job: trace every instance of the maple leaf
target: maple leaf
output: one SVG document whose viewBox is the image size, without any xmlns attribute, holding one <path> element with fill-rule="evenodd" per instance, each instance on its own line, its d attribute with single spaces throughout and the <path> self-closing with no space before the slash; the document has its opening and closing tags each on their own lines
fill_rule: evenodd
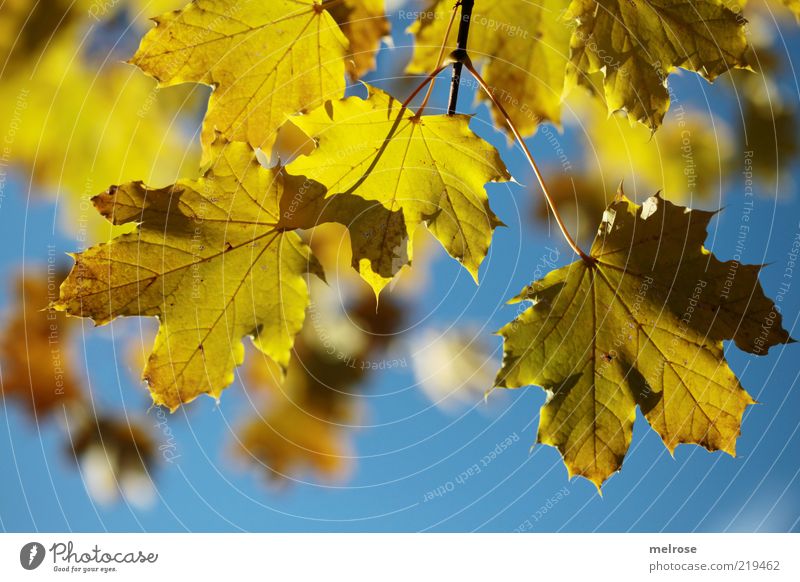
<svg viewBox="0 0 800 582">
<path fill-rule="evenodd" d="M 28 267 L 28 274 L 24 278 L 20 276 L 16 282 L 16 304 L 7 325 L 0 336 L 0 354 L 3 366 L 1 393 L 4 398 L 14 398 L 20 401 L 32 415 L 39 416 L 45 415 L 67 404 L 79 402 L 83 396 L 77 374 L 72 364 L 75 356 L 71 340 L 76 329 L 75 322 L 52 310 L 42 310 L 48 303 L 50 294 L 54 294 L 64 274 L 42 269 L 38 272 Z"/>
<path fill-rule="evenodd" d="M 151 183 L 162 185 L 174 182 L 176 175 L 196 175 L 200 148 L 187 148 L 177 113 L 194 116 L 196 100 L 190 94 L 189 87 L 169 91 L 158 91 L 153 80 L 132 72 L 131 67 L 119 62 L 109 62 L 99 66 L 86 58 L 82 45 L 85 24 L 78 22 L 60 28 L 42 53 L 29 56 L 28 66 L 4 72 L 0 86 L 0 100 L 7 104 L 0 112 L 0 127 L 15 127 L 12 163 L 32 179 L 35 185 L 34 194 L 58 196 L 62 225 L 81 241 L 108 239 L 109 224 L 85 210 L 86 197 L 108 184 L 146 177 Z"/>
<path fill-rule="evenodd" d="M 382 214 L 387 223 L 373 225 L 377 236 L 391 236 L 398 241 L 397 225 L 390 222 L 401 210 L 406 230 L 402 238 L 407 238 L 423 222 L 450 254 L 464 265 L 476 280 L 479 266 L 488 251 L 494 228 L 502 224 L 491 210 L 484 187 L 487 182 L 508 180 L 509 175 L 495 148 L 472 133 L 468 126 L 470 117 L 465 115 L 441 115 L 417 117 L 399 102 L 383 91 L 370 86 L 368 99 L 355 97 L 329 102 L 306 115 L 293 117 L 290 121 L 315 140 L 319 147 L 309 155 L 300 157 L 286 166 L 289 174 L 307 176 L 328 188 L 326 196 L 353 195 L 380 203 L 393 214 Z M 373 277 L 369 281 L 377 294 L 388 279 Z"/>
<path fill-rule="evenodd" d="M 553 168 L 553 178 L 549 179 L 547 184 L 550 195 L 556 204 L 569 232 L 575 233 L 579 240 L 587 239 L 596 232 L 596 216 L 601 215 L 614 196 L 614 190 L 606 191 L 603 178 L 592 173 L 580 173 L 574 176 L 561 173 L 557 173 L 557 169 Z M 534 207 L 534 217 L 544 225 L 551 226 L 552 212 L 546 202 L 542 200 Z M 553 261 L 548 260 L 548 265 Z"/>
<path fill-rule="evenodd" d="M 299 407 L 299 403 L 286 401 L 246 423 L 239 432 L 238 441 L 241 456 L 256 461 L 268 476 L 276 480 L 287 479 L 301 475 L 304 471 L 309 470 L 328 480 L 340 480 L 347 475 L 352 454 L 343 429 L 335 423 L 319 417 L 315 411 Z"/>
<path fill-rule="evenodd" d="M 345 58 L 349 44 L 332 16 L 315 0 L 272 0 L 268 2 L 229 2 L 222 0 L 196 0 L 180 10 L 167 13 L 155 19 L 156 27 L 146 34 L 131 62 L 166 86 L 189 82 L 203 83 L 214 87 L 203 126 L 203 144 L 212 143 L 218 130 L 230 141 L 242 141 L 269 151 L 274 143 L 276 131 L 289 115 L 315 107 L 326 99 L 342 96 L 345 88 Z"/>
<path fill-rule="evenodd" d="M 714 121 L 687 108 L 676 107 L 655 135 L 641 124 L 630 124 L 623 114 L 609 115 L 601 103 L 596 100 L 586 99 L 586 107 L 571 103 L 588 136 L 582 162 L 577 164 L 580 169 L 595 168 L 597 172 L 613 178 L 610 196 L 603 203 L 603 209 L 613 197 L 615 187 L 621 181 L 633 187 L 637 193 L 658 191 L 667 199 L 676 203 L 688 203 L 719 195 L 719 184 L 723 182 L 731 157 L 732 136 L 725 121 Z"/>
<path fill-rule="evenodd" d="M 800 143 L 798 143 L 798 120 L 796 112 L 777 99 L 773 101 L 760 101 L 751 94 L 743 99 L 741 128 L 747 128 L 739 134 L 746 137 L 742 140 L 742 151 L 747 152 L 753 171 L 766 187 L 760 190 L 762 194 L 775 195 L 777 183 L 781 176 L 780 168 L 789 166 L 800 153 Z"/>
<path fill-rule="evenodd" d="M 698 72 L 710 81 L 733 67 L 746 68 L 747 43 L 744 19 L 721 0 L 701 0 L 689 3 L 682 0 L 572 0 L 565 17 L 574 20 L 574 29 L 570 43 L 571 65 L 568 69 L 568 85 L 585 82 L 585 76 L 601 71 L 604 76 L 605 97 L 609 111 L 625 110 L 631 119 L 642 123 L 654 130 L 661 124 L 670 102 L 666 83 L 668 75 L 677 67 Z"/>
<path fill-rule="evenodd" d="M 748 158 L 748 165 L 767 188 L 759 189 L 764 194 L 770 186 L 777 192 L 776 186 L 782 175 L 780 168 L 788 166 L 800 153 L 796 104 L 794 100 L 783 95 L 778 80 L 789 72 L 791 66 L 770 46 L 771 38 L 753 42 L 753 59 L 757 75 L 744 71 L 731 77 L 731 88 L 735 89 L 741 100 L 738 133 L 740 140 L 739 146 Z"/>
<path fill-rule="evenodd" d="M 110 416 L 98 416 L 88 414 L 71 419 L 69 443 L 68 456 L 79 463 L 87 491 L 96 502 L 107 506 L 123 497 L 126 502 L 143 509 L 152 507 L 157 497 L 152 474 L 156 464 L 156 454 L 165 451 L 153 437 L 149 422 L 135 420 L 127 416 L 120 419 Z"/>
<path fill-rule="evenodd" d="M 57 32 L 60 27 L 64 27 L 73 21 L 82 12 L 84 7 L 69 0 L 52 0 L 46 4 L 33 0 L 8 0 L 0 4 L 0 60 L 3 64 L 3 72 L 6 77 L 9 71 L 18 66 L 31 65 L 33 61 L 41 56 L 43 49 L 47 47 L 49 39 Z"/>
<path fill-rule="evenodd" d="M 658 131 L 653 134 L 642 124 L 630 124 L 626 116 L 620 113 L 609 115 L 603 103 L 583 91 L 572 93 L 567 103 L 571 115 L 587 135 L 580 154 L 574 157 L 546 127 L 542 131 L 554 146 L 560 164 L 551 163 L 546 174 L 553 176 L 547 181 L 548 188 L 570 232 L 574 232 L 579 240 L 585 240 L 596 232 L 596 219 L 614 198 L 617 187 L 621 181 L 635 193 L 659 191 L 666 198 L 676 203 L 683 204 L 709 199 L 715 193 L 719 198 L 719 186 L 732 161 L 731 130 L 723 120 L 715 120 L 713 127 L 708 119 L 686 108 L 674 108 Z M 536 218 L 547 225 L 553 216 L 543 199 L 535 211 Z"/>
<path fill-rule="evenodd" d="M 362 287 L 353 289 L 356 294 L 343 300 L 342 289 L 347 284 L 339 280 L 335 285 L 326 286 L 317 282 L 313 291 L 314 303 L 304 327 L 297 339 L 286 375 L 283 379 L 273 363 L 262 357 L 249 358 L 243 369 L 243 380 L 252 396 L 266 395 L 265 405 L 260 413 L 247 421 L 239 430 L 238 451 L 244 458 L 256 461 L 269 477 L 278 479 L 297 476 L 308 468 L 325 478 L 344 478 L 353 463 L 347 434 L 360 415 L 360 401 L 355 396 L 373 369 L 375 358 L 397 330 L 403 318 L 399 306 L 388 299 L 376 310 L 371 294 Z"/>
<path fill-rule="evenodd" d="M 324 186 L 305 177 L 286 176 L 287 181 L 294 185 L 286 190 L 296 193 L 291 197 L 284 197 L 281 201 L 281 217 L 280 226 L 287 229 L 309 229 L 324 223 L 337 223 L 348 227 L 352 252 L 352 266 L 370 286 L 377 296 L 402 268 L 410 263 L 412 250 L 402 209 L 388 210 L 381 203 L 367 200 L 351 194 L 340 194 L 327 198 L 327 191 Z"/>
<path fill-rule="evenodd" d="M 757 277 L 761 267 L 721 261 L 703 247 L 707 226 L 714 213 L 683 208 L 655 196 L 639 207 L 621 194 L 607 209 L 591 251 L 594 264 L 580 261 L 554 271 L 525 289 L 514 301 L 529 300 L 534 304 L 500 332 L 504 339 L 504 361 L 495 383 L 510 388 L 534 384 L 545 388 L 549 397 L 541 410 L 538 441 L 558 448 L 571 475 L 581 475 L 599 486 L 620 467 L 630 444 L 636 405 L 672 452 L 679 443 L 692 443 L 733 455 L 744 410 L 754 403 L 724 359 L 723 340 L 733 340 L 741 350 L 763 355 L 771 346 L 792 341 L 782 326 L 778 309 L 764 294 Z"/>
<path fill-rule="evenodd" d="M 377 52 L 380 46 L 381 39 L 390 34 L 390 24 L 386 18 L 384 0 L 343 0 L 338 3 L 334 3 L 327 9 L 339 25 L 342 31 L 349 41 L 349 51 L 348 56 L 354 63 L 350 74 L 353 79 L 359 78 L 367 72 L 375 68 Z"/>
<path fill-rule="evenodd" d="M 569 49 L 570 29 L 563 20 L 564 0 L 544 0 L 534 3 L 524 0 L 482 0 L 475 4 L 471 25 L 469 44 L 470 55 L 479 67 L 483 63 L 483 76 L 504 105 L 515 124 L 523 134 L 532 134 L 541 121 L 560 122 L 562 95 L 564 88 Z M 453 5 L 453 0 L 438 0 L 427 10 L 421 11 L 419 19 L 409 30 L 416 38 L 414 56 L 407 69 L 407 73 L 426 74 L 436 68 L 439 52 Z M 453 27 L 447 41 L 446 52 L 450 52 L 456 48 L 457 27 Z M 494 120 L 505 128 L 502 115 L 493 107 Z M 481 93 L 478 98 L 486 99 Z"/>
<path fill-rule="evenodd" d="M 800 0 L 781 0 L 784 5 L 792 11 L 798 21 L 800 21 Z"/>
<path fill-rule="evenodd" d="M 351 393 L 364 372 L 343 359 L 329 353 L 326 347 L 312 345 L 302 334 L 298 339 L 285 377 L 281 379 L 279 372 L 272 363 L 263 358 L 251 358 L 245 368 L 244 381 L 249 390 L 267 393 L 268 398 L 265 406 L 259 414 L 248 420 L 238 430 L 238 451 L 242 456 L 256 461 L 270 478 L 278 480 L 299 476 L 307 469 L 327 479 L 339 479 L 345 477 L 349 469 L 351 452 L 346 437 L 346 424 L 354 422 L 356 402 Z M 304 335 L 309 336 L 307 323 Z"/>
<path fill-rule="evenodd" d="M 498 364 L 495 350 L 486 345 L 478 330 L 469 326 L 458 327 L 454 324 L 447 329 L 429 328 L 416 335 L 413 341 L 416 348 L 412 355 L 412 367 L 417 384 L 432 403 L 443 411 L 452 413 L 467 406 L 473 406 L 486 395 L 486 387 L 491 384 Z"/>
<path fill-rule="evenodd" d="M 198 180 L 183 180 L 165 189 L 151 189 L 139 182 L 113 187 L 93 199 L 98 211 L 115 224 L 138 222 L 137 232 L 126 234 L 75 256 L 76 265 L 62 286 L 58 309 L 104 324 L 119 316 L 158 316 L 160 327 L 144 373 L 155 403 L 173 409 L 205 392 L 218 398 L 223 388 L 233 381 L 234 368 L 242 362 L 245 351 L 240 338 L 249 334 L 258 348 L 284 368 L 288 363 L 294 336 L 302 326 L 309 297 L 304 275 L 309 271 L 322 276 L 321 267 L 297 234 L 279 229 L 279 198 L 285 194 L 281 170 L 262 168 L 247 143 L 228 143 L 220 139 L 209 147 L 215 161 Z"/>
</svg>

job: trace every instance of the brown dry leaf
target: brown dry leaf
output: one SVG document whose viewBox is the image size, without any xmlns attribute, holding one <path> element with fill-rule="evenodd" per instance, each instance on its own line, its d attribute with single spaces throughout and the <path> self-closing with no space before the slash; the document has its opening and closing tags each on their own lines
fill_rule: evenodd
<svg viewBox="0 0 800 582">
<path fill-rule="evenodd" d="M 76 371 L 72 368 L 76 357 L 71 346 L 72 336 L 77 327 L 77 322 L 68 320 L 65 315 L 47 307 L 48 303 L 56 298 L 59 285 L 64 275 L 53 270 L 41 269 L 39 273 L 17 278 L 15 299 L 8 323 L 0 336 L 0 357 L 3 363 L 2 386 L 3 397 L 21 402 L 28 411 L 36 416 L 45 415 L 65 405 L 79 401 L 83 397 Z M 28 272 L 37 273 L 29 268 Z"/>
</svg>

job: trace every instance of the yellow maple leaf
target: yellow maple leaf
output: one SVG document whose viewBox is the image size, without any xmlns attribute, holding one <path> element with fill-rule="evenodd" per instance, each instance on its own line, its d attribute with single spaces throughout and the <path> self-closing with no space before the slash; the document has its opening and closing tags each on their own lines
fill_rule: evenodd
<svg viewBox="0 0 800 582">
<path fill-rule="evenodd" d="M 591 251 L 594 263 L 579 261 L 554 271 L 525 289 L 514 301 L 530 300 L 533 305 L 500 331 L 504 338 L 504 361 L 496 381 L 498 386 L 513 388 L 533 384 L 543 387 L 549 396 L 540 413 L 538 441 L 559 448 L 570 475 L 581 475 L 599 486 L 619 468 L 630 444 L 637 404 L 671 452 L 679 443 L 692 443 L 734 455 L 743 412 L 754 403 L 724 359 L 723 340 L 733 340 L 740 349 L 761 355 L 774 345 L 792 341 L 782 326 L 778 309 L 764 294 L 757 277 L 761 267 L 721 261 L 703 247 L 707 226 L 714 213 L 683 208 L 655 196 L 638 206 L 620 194 L 607 209 Z"/>
<path fill-rule="evenodd" d="M 61 28 L 74 21 L 84 8 L 81 4 L 87 4 L 86 0 L 81 0 L 77 3 L 71 0 L 51 0 L 47 4 L 36 0 L 7 0 L 0 4 L 0 61 L 4 78 L 12 70 L 17 67 L 23 68 L 34 63 L 53 36 Z"/>
<path fill-rule="evenodd" d="M 594 168 L 595 172 L 607 177 L 602 182 L 614 182 L 611 190 L 621 181 L 638 192 L 660 191 L 665 198 L 676 203 L 690 203 L 709 198 L 720 199 L 719 188 L 732 157 L 732 137 L 726 123 L 721 120 L 710 121 L 707 117 L 681 106 L 672 109 L 666 123 L 654 134 L 640 124 L 631 125 L 622 114 L 608 116 L 603 105 L 594 99 L 584 107 L 579 107 L 577 117 L 588 135 L 583 162 L 578 166 L 585 169 Z"/>
<path fill-rule="evenodd" d="M 469 127 L 469 115 L 439 115 L 418 117 L 389 95 L 371 86 L 368 99 L 356 97 L 330 102 L 306 115 L 293 117 L 290 121 L 315 140 L 319 147 L 310 155 L 300 157 L 287 166 L 289 174 L 308 177 L 328 188 L 326 196 L 353 195 L 382 204 L 391 213 L 380 216 L 389 221 L 401 211 L 406 226 L 401 239 L 394 223 L 372 225 L 376 236 L 391 236 L 398 240 L 407 240 L 419 224 L 424 223 L 450 254 L 464 265 L 476 280 L 479 267 L 488 251 L 494 229 L 502 224 L 491 210 L 484 186 L 487 182 L 508 180 L 509 175 L 495 148 L 472 133 Z M 379 275 L 367 279 L 377 294 L 390 279 L 390 271 L 376 270 L 370 261 L 362 259 L 362 272 L 370 269 Z"/>
<path fill-rule="evenodd" d="M 37 193 L 59 195 L 59 216 L 66 231 L 83 243 L 108 238 L 109 229 L 87 205 L 89 197 L 107 184 L 146 178 L 150 183 L 160 185 L 173 183 L 178 175 L 194 175 L 197 171 L 199 148 L 187 146 L 176 118 L 178 109 L 192 111 L 194 99 L 189 90 L 158 91 L 154 82 L 123 63 L 109 62 L 99 66 L 88 59 L 80 47 L 82 24 L 73 24 L 58 31 L 41 55 L 36 56 L 30 67 L 5 73 L 0 88 L 0 97 L 7 106 L 0 111 L 0 127 L 4 127 L 5 153 L 2 158 L 31 178 Z M 5 185 L 0 178 L 0 194 Z"/>
<path fill-rule="evenodd" d="M 306 470 L 310 470 L 326 479 L 336 480 L 345 478 L 351 465 L 352 452 L 345 436 L 346 430 L 335 423 L 320 416 L 304 402 L 281 401 L 279 405 L 274 406 L 262 415 L 252 418 L 241 427 L 238 438 L 239 452 L 242 457 L 257 462 L 271 478 L 280 479 L 296 478 Z"/>
<path fill-rule="evenodd" d="M 139 182 L 113 187 L 93 199 L 98 210 L 113 224 L 138 223 L 137 232 L 126 234 L 75 256 L 76 265 L 62 286 L 57 308 L 73 315 L 92 318 L 99 325 L 121 316 L 157 316 L 161 325 L 144 373 L 155 403 L 173 409 L 205 392 L 217 397 L 233 380 L 234 368 L 244 360 L 243 336 L 250 335 L 256 346 L 285 369 L 295 335 L 302 327 L 308 300 L 305 273 L 323 274 L 316 260 L 297 234 L 279 229 L 279 198 L 284 195 L 284 181 L 279 169 L 268 170 L 260 166 L 248 144 L 218 140 L 209 147 L 214 161 L 199 180 L 183 180 L 165 189 L 151 189 Z"/>
<path fill-rule="evenodd" d="M 667 87 L 667 76 L 678 67 L 698 72 L 710 81 L 734 67 L 746 68 L 747 43 L 744 18 L 723 0 L 704 0 L 688 3 L 681 0 L 572 0 L 566 15 L 571 20 L 574 29 L 570 43 L 571 65 L 568 69 L 568 86 L 586 82 L 586 76 L 602 71 L 604 78 L 605 98 L 609 111 L 625 110 L 631 119 L 642 123 L 654 130 L 659 127 L 669 106 L 670 99 Z"/>
<path fill-rule="evenodd" d="M 388 210 L 379 202 L 367 200 L 351 194 L 339 194 L 326 199 L 327 191 L 324 186 L 305 177 L 286 176 L 286 180 L 294 184 L 290 189 L 296 195 L 281 199 L 281 227 L 289 229 L 309 229 L 325 223 L 338 223 L 347 227 L 352 251 L 351 265 L 373 289 L 377 295 L 411 260 L 411 247 L 402 209 Z"/>
<path fill-rule="evenodd" d="M 779 195 L 794 189 L 785 185 L 777 186 L 788 174 L 781 169 L 790 165 L 800 151 L 798 140 L 797 102 L 782 91 L 780 79 L 790 71 L 791 65 L 772 45 L 777 42 L 770 28 L 765 27 L 758 34 L 751 34 L 752 58 L 757 75 L 745 70 L 731 76 L 731 87 L 739 97 L 741 113 L 738 130 L 739 146 L 746 156 L 746 165 L 763 185 L 757 190 L 762 194 Z M 758 14 L 763 21 L 764 15 Z"/>
<path fill-rule="evenodd" d="M 376 310 L 371 293 L 362 286 L 348 290 L 347 281 L 338 279 L 329 286 L 316 281 L 312 293 L 314 301 L 303 329 L 298 336 L 286 375 L 282 378 L 275 364 L 262 357 L 250 357 L 243 369 L 243 381 L 254 401 L 265 397 L 258 414 L 247 420 L 239 430 L 238 451 L 243 458 L 254 462 L 275 478 L 293 478 L 308 470 L 328 479 L 346 477 L 353 463 L 347 436 L 360 416 L 361 402 L 355 395 L 359 393 L 366 378 L 383 363 L 393 367 L 405 364 L 405 360 L 388 361 L 379 357 L 403 320 L 401 307 L 388 299 Z M 330 248 L 336 240 L 316 242 L 312 239 L 311 244 Z"/>
<path fill-rule="evenodd" d="M 203 127 L 203 142 L 206 146 L 215 139 L 215 133 L 220 132 L 230 141 L 244 141 L 269 152 L 276 138 L 276 132 L 287 116 L 313 108 L 328 99 L 341 97 L 345 88 L 345 58 L 349 44 L 332 16 L 316 0 L 272 0 L 268 2 L 229 2 L 221 0 L 195 0 L 180 10 L 167 13 L 155 19 L 156 27 L 146 34 L 131 62 L 166 86 L 190 82 L 207 84 L 214 87 Z"/>
<path fill-rule="evenodd" d="M 603 103 L 583 91 L 573 92 L 567 102 L 573 122 L 588 136 L 579 155 L 574 156 L 553 131 L 544 128 L 544 136 L 558 158 L 559 164 L 549 163 L 548 187 L 570 232 L 574 232 L 580 241 L 596 232 L 596 219 L 614 198 L 615 190 L 622 181 L 633 194 L 660 191 L 665 198 L 680 204 L 691 204 L 701 200 L 717 200 L 721 197 L 719 186 L 732 161 L 731 130 L 723 120 L 716 120 L 713 124 L 695 111 L 679 106 L 672 109 L 664 124 L 654 134 L 641 124 L 631 124 L 623 113 L 609 116 Z M 535 213 L 537 219 L 547 224 L 552 214 L 542 200 Z M 571 119 L 565 122 L 568 126 L 573 123 Z"/>
<path fill-rule="evenodd" d="M 309 469 L 327 479 L 339 479 L 347 476 L 351 454 L 346 436 L 348 424 L 354 421 L 357 402 L 352 395 L 355 384 L 365 375 L 362 370 L 333 355 L 328 354 L 326 348 L 312 346 L 300 335 L 285 377 L 281 379 L 279 372 L 273 364 L 263 358 L 251 358 L 245 368 L 244 381 L 249 389 L 265 392 L 269 395 L 262 412 L 246 421 L 238 430 L 239 452 L 243 458 L 255 460 L 271 478 L 284 479 L 298 476 Z"/>
<path fill-rule="evenodd" d="M 349 41 L 349 57 L 353 62 L 351 76 L 355 80 L 376 67 L 376 55 L 379 48 L 381 39 L 390 34 L 390 24 L 386 18 L 384 0 L 343 0 L 337 3 L 332 3 L 328 10 L 339 24 L 342 31 Z"/>
<path fill-rule="evenodd" d="M 565 0 L 544 0 L 534 3 L 524 0 L 484 0 L 475 3 L 469 38 L 469 52 L 476 65 L 484 67 L 483 75 L 522 134 L 532 134 L 541 121 L 560 122 L 562 100 L 569 49 L 570 29 L 563 20 Z M 419 19 L 409 29 L 416 37 L 414 56 L 407 69 L 409 73 L 426 74 L 436 68 L 439 52 L 453 5 L 453 0 L 438 0 L 428 9 L 420 12 Z M 446 54 L 456 48 L 456 27 L 452 27 L 446 46 Z M 494 117 L 499 126 L 506 127 L 501 114 L 493 108 Z"/>
<path fill-rule="evenodd" d="M 791 10 L 791 11 L 795 16 L 798 21 L 800 21 L 800 0 L 781 0 L 784 5 Z"/>
</svg>

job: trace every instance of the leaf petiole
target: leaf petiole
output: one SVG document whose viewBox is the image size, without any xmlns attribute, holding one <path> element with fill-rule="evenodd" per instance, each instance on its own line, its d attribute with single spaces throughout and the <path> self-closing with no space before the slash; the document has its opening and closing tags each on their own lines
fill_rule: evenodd
<svg viewBox="0 0 800 582">
<path fill-rule="evenodd" d="M 524 153 L 534 173 L 541 188 L 546 201 L 564 237 L 572 250 L 585 262 L 590 266 L 595 264 L 596 260 L 584 252 L 577 244 L 568 231 L 562 219 L 541 173 L 531 153 L 518 129 L 503 106 L 495 97 L 490 87 L 475 68 L 467 55 L 463 53 L 459 58 L 464 67 L 470 72 L 491 101 L 502 115 Z"/>
<path fill-rule="evenodd" d="M 445 69 L 452 63 L 448 63 L 441 65 L 436 69 L 427 75 L 427 76 L 412 92 L 401 105 L 402 108 L 406 109 L 417 95 L 427 86 Z M 419 117 L 422 113 L 422 107 L 419 111 L 414 117 Z"/>
</svg>

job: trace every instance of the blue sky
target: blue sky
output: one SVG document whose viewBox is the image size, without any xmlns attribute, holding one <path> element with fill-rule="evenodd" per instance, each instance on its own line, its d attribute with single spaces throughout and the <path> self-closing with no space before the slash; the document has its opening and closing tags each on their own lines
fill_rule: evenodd
<svg viewBox="0 0 800 582">
<path fill-rule="evenodd" d="M 673 458 L 641 416 L 637 417 L 632 446 L 621 472 L 606 484 L 601 498 L 592 484 L 579 479 L 570 481 L 556 450 L 533 444 L 544 394 L 536 387 L 492 394 L 489 400 L 450 414 L 433 407 L 418 388 L 409 368 L 374 374 L 363 391 L 366 427 L 352 431 L 356 462 L 352 476 L 344 483 L 295 482 L 284 488 L 266 487 L 263 475 L 231 459 L 232 428 L 248 414 L 248 403 L 238 384 L 226 391 L 219 405 L 205 397 L 167 418 L 180 456 L 174 464 L 160 464 L 154 471 L 159 497 L 155 507 L 140 511 L 121 502 L 109 507 L 94 505 L 72 460 L 64 452 L 63 432 L 56 421 L 35 425 L 14 405 L 0 409 L 0 529 L 11 531 L 515 531 L 800 531 L 800 389 L 800 346 L 777 346 L 765 357 L 749 356 L 728 344 L 727 359 L 745 387 L 761 403 L 746 411 L 737 459 L 691 446 L 679 446 Z M 413 302 L 411 319 L 442 326 L 459 319 L 482 326 L 493 348 L 500 349 L 500 339 L 488 335 L 514 317 L 516 308 L 503 303 L 530 281 L 536 263 L 547 247 L 560 249 L 560 265 L 571 260 L 565 243 L 531 218 L 534 200 L 528 190 L 515 185 L 491 185 L 491 205 L 508 227 L 497 232 L 478 287 L 461 267 L 437 248 L 428 289 Z M 761 278 L 766 293 L 774 298 L 785 276 L 792 244 L 800 232 L 800 172 L 796 164 L 782 169 L 779 193 L 761 184 L 742 262 L 769 263 Z M 28 197 L 27 182 L 19 178 L 9 189 L 0 209 L 0 266 L 7 274 L 46 261 L 46 244 L 55 244 L 60 251 L 75 250 L 74 238 L 53 231 L 53 206 Z M 123 345 L 112 342 L 112 329 L 85 327 L 83 351 L 93 400 L 98 409 L 123 411 L 154 425 L 159 421 L 143 390 L 128 372 Z M 671 78 L 675 93 L 701 113 L 712 112 L 735 125 L 736 103 L 727 85 L 709 85 L 690 73 Z M 733 257 L 744 198 L 742 176 L 734 172 L 722 187 L 725 210 L 713 221 L 710 246 L 723 260 Z M 473 107 L 468 93 L 461 97 L 462 110 L 477 112 L 472 128 L 498 147 L 513 175 L 522 183 L 534 183 L 522 157 L 492 125 L 486 107 Z M 800 274 L 779 302 L 786 326 L 796 337 L 800 306 Z M 408 51 L 401 48 L 392 56 L 382 55 L 379 70 L 369 77 L 377 84 Z M 541 134 L 529 141 L 533 152 L 546 163 L 554 154 Z M 577 157 L 581 136 L 569 131 L 558 139 Z M 797 54 L 800 35 L 787 25 L 787 52 Z M 793 78 L 780 81 L 792 101 L 799 99 Z M 409 44 L 401 22 L 395 25 L 395 45 Z M 134 322 L 114 323 L 119 333 L 135 333 Z M 434 103 L 445 103 L 446 83 L 439 83 Z M 9 284 L 0 289 L 0 306 L 9 304 Z M 401 341 L 395 356 L 408 356 Z"/>
</svg>

